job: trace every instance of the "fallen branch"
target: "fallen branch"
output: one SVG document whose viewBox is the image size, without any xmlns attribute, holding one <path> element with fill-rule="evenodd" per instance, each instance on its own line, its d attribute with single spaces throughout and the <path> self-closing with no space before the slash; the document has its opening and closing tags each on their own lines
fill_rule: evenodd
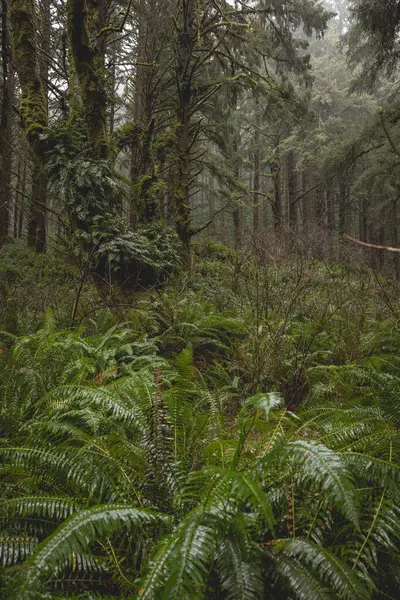
<svg viewBox="0 0 400 600">
<path fill-rule="evenodd" d="M 346 234 L 343 234 L 343 237 L 350 241 L 362 246 L 376 249 L 381 250 L 386 250 L 392 252 L 400 252 L 400 248 L 398 248 L 387 246 L 373 244 L 361 241 Z"/>
</svg>

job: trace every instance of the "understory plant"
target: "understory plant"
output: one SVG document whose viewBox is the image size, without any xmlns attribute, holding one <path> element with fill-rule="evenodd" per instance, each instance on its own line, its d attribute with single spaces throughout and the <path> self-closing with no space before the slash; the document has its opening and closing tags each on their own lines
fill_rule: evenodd
<svg viewBox="0 0 400 600">
<path fill-rule="evenodd" d="M 359 364 L 308 366 L 309 394 L 295 413 L 287 406 L 281 393 L 264 390 L 245 398 L 245 387 L 227 383 L 216 365 L 222 365 L 226 377 L 235 344 L 242 343 L 243 328 L 229 334 L 226 321 L 202 314 L 200 306 L 157 305 L 154 317 L 148 321 L 139 310 L 129 325 L 102 329 L 92 324 L 80 329 L 56 331 L 50 314 L 39 332 L 19 339 L 4 335 L 0 362 L 1 418 L 0 528 L 1 586 L 3 598 L 135 598 L 286 599 L 373 599 L 396 598 L 400 590 L 397 567 L 399 559 L 399 416 L 397 406 L 399 383 L 395 361 L 372 354 Z M 208 349 L 206 365 L 196 359 L 202 339 Z M 178 339 L 192 336 L 192 344 L 182 348 Z"/>
</svg>

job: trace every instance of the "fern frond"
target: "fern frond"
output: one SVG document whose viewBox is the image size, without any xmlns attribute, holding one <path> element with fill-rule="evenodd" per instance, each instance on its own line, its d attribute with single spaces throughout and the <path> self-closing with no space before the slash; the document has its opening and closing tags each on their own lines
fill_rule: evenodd
<svg viewBox="0 0 400 600">
<path fill-rule="evenodd" d="M 323 445 L 301 440 L 286 443 L 281 440 L 275 444 L 272 451 L 263 456 L 264 467 L 271 463 L 285 468 L 289 467 L 294 479 L 298 485 L 311 485 L 315 486 L 328 497 L 355 526 L 359 527 L 359 511 L 357 503 L 357 492 L 350 473 L 343 459 L 339 454 Z"/>
<path fill-rule="evenodd" d="M 32 496 L 14 497 L 11 499 L 0 501 L 0 519 L 7 517 L 5 516 L 13 515 L 23 517 L 36 515 L 34 516 L 60 521 L 65 519 L 73 513 L 77 507 L 76 502 L 67 497 L 39 496 Z"/>
<path fill-rule="evenodd" d="M 318 574 L 321 579 L 330 585 L 332 589 L 338 598 L 346 600 L 367 600 L 371 598 L 371 591 L 365 588 L 363 584 L 352 569 L 335 555 L 324 548 L 315 545 L 302 539 L 298 538 L 296 539 L 286 540 L 276 547 L 277 553 L 282 553 L 290 559 L 294 558 L 301 561 L 309 566 L 310 570 Z"/>
<path fill-rule="evenodd" d="M 27 562 L 18 582 L 12 597 L 24 600 L 36 599 L 43 584 L 59 566 L 64 564 L 73 557 L 73 553 L 84 552 L 95 540 L 103 539 L 124 528 L 133 529 L 155 522 L 165 520 L 163 516 L 148 510 L 134 508 L 124 505 L 99 505 L 72 515 L 50 536 L 41 543 Z"/>
<path fill-rule="evenodd" d="M 238 540 L 232 539 L 226 539 L 221 542 L 218 556 L 216 562 L 216 567 L 221 582 L 221 586 L 225 593 L 227 600 L 257 600 L 263 597 L 264 593 L 264 584 L 261 572 L 260 561 L 253 555 L 249 556 Z"/>
<path fill-rule="evenodd" d="M 0 563 L 5 567 L 21 562 L 31 555 L 38 542 L 38 539 L 34 537 L 30 537 L 23 535 L 2 535 L 0 532 Z"/>
</svg>

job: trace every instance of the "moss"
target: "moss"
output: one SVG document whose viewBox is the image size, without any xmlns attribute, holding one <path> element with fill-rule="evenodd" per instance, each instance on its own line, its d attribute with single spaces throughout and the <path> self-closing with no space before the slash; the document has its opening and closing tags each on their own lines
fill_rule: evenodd
<svg viewBox="0 0 400 600">
<path fill-rule="evenodd" d="M 88 10 L 85 0 L 68 0 L 68 31 L 72 49 L 73 59 L 79 83 L 88 138 L 94 158 L 106 158 L 108 153 L 108 139 L 106 123 L 106 108 L 107 104 L 106 83 L 106 76 L 104 66 L 104 52 L 90 38 L 88 27 Z M 91 14 L 91 21 L 97 22 L 95 17 Z"/>
<path fill-rule="evenodd" d="M 40 142 L 40 134 L 47 123 L 46 96 L 38 72 L 35 7 L 33 0 L 14 0 L 10 13 L 13 30 L 14 55 L 16 60 L 16 67 L 21 87 L 21 96 L 20 109 L 24 127 L 28 140 L 36 155 L 41 157 L 43 153 Z"/>
</svg>

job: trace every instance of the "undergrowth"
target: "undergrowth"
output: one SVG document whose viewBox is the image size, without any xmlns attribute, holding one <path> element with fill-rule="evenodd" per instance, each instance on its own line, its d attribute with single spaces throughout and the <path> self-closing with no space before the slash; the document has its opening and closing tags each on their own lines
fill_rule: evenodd
<svg viewBox="0 0 400 600">
<path fill-rule="evenodd" d="M 73 293 L 43 312 L 29 296 L 18 298 L 30 329 L 4 315 L 0 349 L 0 521 L 1 598 L 49 598 L 234 599 L 394 599 L 400 596 L 399 564 L 400 554 L 399 462 L 400 445 L 398 300 L 390 282 L 365 269 L 301 258 L 265 261 L 210 244 L 199 247 L 189 274 L 157 288 L 133 294 L 113 308 L 105 307 L 89 286 L 84 290 L 73 326 L 70 320 Z M 23 282 L 10 276 L 4 292 L 11 300 Z M 44 277 L 41 284 L 50 292 L 50 282 Z"/>
</svg>

